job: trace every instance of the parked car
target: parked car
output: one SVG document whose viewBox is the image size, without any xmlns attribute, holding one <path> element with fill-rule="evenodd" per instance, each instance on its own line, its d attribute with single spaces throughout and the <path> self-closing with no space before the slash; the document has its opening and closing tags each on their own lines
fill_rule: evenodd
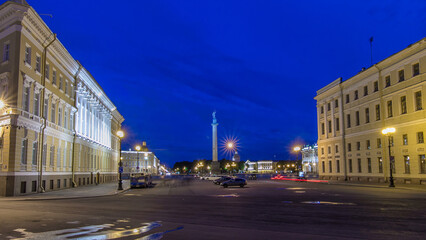
<svg viewBox="0 0 426 240">
<path fill-rule="evenodd" d="M 245 187 L 243 186 L 247 185 L 247 181 L 245 179 L 241 178 L 233 178 L 235 179 L 231 179 L 227 181 L 222 182 L 221 185 L 225 188 L 227 188 L 229 186 L 236 186 Z"/>
<path fill-rule="evenodd" d="M 231 177 L 227 176 L 224 176 L 220 177 L 220 178 L 213 181 L 214 184 L 220 185 L 221 183 L 232 179 Z"/>
<path fill-rule="evenodd" d="M 132 173 L 130 179 L 130 187 L 132 188 L 141 187 L 145 188 L 152 187 L 153 185 L 152 181 L 152 177 L 149 175 L 145 175 L 142 173 Z"/>
</svg>

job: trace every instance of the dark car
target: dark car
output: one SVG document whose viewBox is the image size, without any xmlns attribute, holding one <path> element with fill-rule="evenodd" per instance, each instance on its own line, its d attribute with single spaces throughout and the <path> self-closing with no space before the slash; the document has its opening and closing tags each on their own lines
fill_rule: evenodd
<svg viewBox="0 0 426 240">
<path fill-rule="evenodd" d="M 213 181 L 214 184 L 220 185 L 222 182 L 227 181 L 233 179 L 230 177 L 226 176 L 222 176 L 222 177 Z"/>
<path fill-rule="evenodd" d="M 241 178 L 234 178 L 236 179 L 231 179 L 227 181 L 222 182 L 221 185 L 225 188 L 227 188 L 229 186 L 236 186 L 245 187 L 243 186 L 247 185 L 247 181 L 245 179 Z"/>
</svg>

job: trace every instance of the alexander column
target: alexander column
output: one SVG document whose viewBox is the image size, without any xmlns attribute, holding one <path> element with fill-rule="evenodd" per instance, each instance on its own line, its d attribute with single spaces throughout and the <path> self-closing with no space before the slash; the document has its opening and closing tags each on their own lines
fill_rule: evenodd
<svg viewBox="0 0 426 240">
<path fill-rule="evenodd" d="M 216 112 L 213 112 L 212 114 L 213 118 L 212 127 L 212 136 L 213 134 L 212 141 L 212 173 L 219 173 L 220 171 L 220 165 L 218 161 L 218 154 L 217 135 L 217 127 L 218 125 L 216 117 Z"/>
</svg>

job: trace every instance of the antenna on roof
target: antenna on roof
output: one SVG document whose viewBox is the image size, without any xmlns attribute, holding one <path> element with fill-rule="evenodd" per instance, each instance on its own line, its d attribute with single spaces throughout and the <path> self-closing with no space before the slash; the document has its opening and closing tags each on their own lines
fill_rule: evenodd
<svg viewBox="0 0 426 240">
<path fill-rule="evenodd" d="M 371 58 L 371 65 L 373 65 L 373 55 L 372 48 L 373 36 L 371 36 L 369 40 L 370 44 L 370 48 Z"/>
</svg>

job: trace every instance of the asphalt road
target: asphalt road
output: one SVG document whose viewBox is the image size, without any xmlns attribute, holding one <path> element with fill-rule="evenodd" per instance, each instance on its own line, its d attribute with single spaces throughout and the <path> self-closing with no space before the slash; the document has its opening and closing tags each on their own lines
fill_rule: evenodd
<svg viewBox="0 0 426 240">
<path fill-rule="evenodd" d="M 145 189 L 132 189 L 118 195 L 102 197 L 55 200 L 41 200 L 21 201 L 4 199 L 0 200 L 0 239 L 170 239 L 397 239 L 424 239 L 426 235 L 426 191 L 352 186 L 331 185 L 323 183 L 305 183 L 267 180 L 249 181 L 246 188 L 230 187 L 225 189 L 207 181 L 196 180 L 186 184 L 177 181 L 158 184 L 155 188 Z"/>
</svg>

